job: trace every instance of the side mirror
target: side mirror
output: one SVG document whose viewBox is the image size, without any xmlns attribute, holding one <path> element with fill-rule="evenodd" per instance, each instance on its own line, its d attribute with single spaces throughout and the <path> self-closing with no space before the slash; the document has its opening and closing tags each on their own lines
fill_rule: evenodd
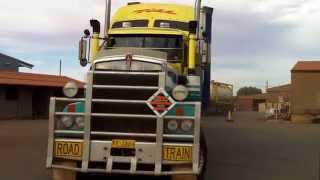
<svg viewBox="0 0 320 180">
<path fill-rule="evenodd" d="M 90 37 L 90 32 L 87 28 L 85 31 L 84 29 L 84 37 L 86 38 Z"/>
<path fill-rule="evenodd" d="M 196 34 L 198 25 L 198 22 L 196 21 L 190 21 L 189 24 L 189 32 L 195 34 Z"/>
<path fill-rule="evenodd" d="M 86 40 L 83 38 L 82 37 L 79 43 L 79 57 L 80 65 L 84 67 L 85 66 L 88 64 L 87 51 L 87 40 Z"/>
</svg>

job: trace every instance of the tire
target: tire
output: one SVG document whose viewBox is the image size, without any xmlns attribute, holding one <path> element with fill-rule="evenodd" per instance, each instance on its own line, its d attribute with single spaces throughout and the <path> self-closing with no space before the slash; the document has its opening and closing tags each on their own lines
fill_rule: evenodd
<svg viewBox="0 0 320 180">
<path fill-rule="evenodd" d="M 52 180 L 77 180 L 77 173 L 78 172 L 69 170 L 61 169 L 53 169 L 52 172 Z M 72 162 L 62 162 L 64 163 L 59 163 L 59 165 L 69 166 L 74 167 L 76 166 L 76 164 Z"/>
<path fill-rule="evenodd" d="M 202 167 L 201 171 L 199 175 L 175 175 L 171 177 L 171 180 L 204 180 L 206 170 L 207 160 L 207 145 L 205 136 L 203 132 L 204 131 L 201 131 L 200 140 L 200 166 L 202 166 Z M 183 170 L 183 167 L 179 167 L 179 170 Z"/>
</svg>

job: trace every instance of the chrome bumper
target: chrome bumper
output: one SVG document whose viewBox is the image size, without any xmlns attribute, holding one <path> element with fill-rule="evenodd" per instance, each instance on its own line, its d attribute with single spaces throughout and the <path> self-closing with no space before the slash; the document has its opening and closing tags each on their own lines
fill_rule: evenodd
<svg viewBox="0 0 320 180">
<path fill-rule="evenodd" d="M 93 74 L 98 72 L 90 71 L 88 74 L 88 80 L 85 99 L 55 98 L 51 98 L 50 104 L 49 123 L 48 149 L 46 167 L 71 170 L 87 173 L 104 173 L 131 174 L 154 175 L 196 174 L 201 173 L 202 165 L 200 162 L 200 128 L 201 106 L 200 102 L 178 102 L 175 104 L 190 104 L 195 106 L 195 111 L 194 116 L 187 117 L 185 116 L 166 116 L 160 117 L 156 115 L 140 115 L 118 114 L 103 114 L 91 113 L 91 102 L 102 102 L 131 103 L 131 100 L 97 99 L 92 99 L 92 88 L 122 88 L 120 87 L 100 87 L 93 85 Z M 156 133 L 152 134 L 142 133 L 106 132 L 97 132 L 91 131 L 90 122 L 92 116 L 110 117 L 142 118 L 146 116 L 155 120 L 157 125 Z M 83 156 L 81 160 L 81 164 L 78 168 L 63 166 L 54 163 L 55 156 L 53 152 L 55 140 L 59 139 L 58 134 L 70 134 L 70 138 L 62 139 L 65 141 L 71 141 L 74 134 L 80 134 L 84 137 L 80 140 L 83 144 Z M 111 156 L 110 153 L 112 142 L 110 141 L 99 141 L 90 139 L 92 135 L 116 136 L 145 137 L 153 137 L 156 142 L 136 142 L 136 155 L 133 157 L 119 157 Z M 194 119 L 194 135 L 174 135 L 164 134 L 163 128 L 164 124 L 164 119 L 171 119 L 169 118 L 184 119 Z M 191 146 L 193 150 L 192 158 L 192 162 L 175 162 L 163 161 L 162 154 L 164 145 Z M 80 116 L 85 116 L 85 126 L 84 131 L 63 131 L 55 129 L 55 123 L 56 117 L 61 115 Z M 85 102 L 85 112 L 79 113 L 57 112 L 56 107 L 56 102 L 78 102 L 80 101 Z M 168 171 L 164 170 L 163 165 L 178 165 L 181 164 L 190 164 L 190 169 L 179 171 L 172 170 Z M 137 170 L 137 166 L 139 163 L 144 164 L 149 164 L 154 165 L 154 171 L 145 171 Z M 113 164 L 116 163 L 126 163 L 130 164 L 130 170 L 114 169 Z M 91 162 L 103 162 L 107 164 L 104 168 L 94 169 L 88 167 Z M 164 88 L 165 84 L 165 73 L 158 73 L 159 77 L 159 88 Z M 132 101 L 132 104 L 137 103 L 145 103 L 145 100 L 141 100 L 137 101 Z M 181 139 L 188 139 L 190 143 L 181 143 Z M 166 143 L 166 139 L 174 140 L 175 143 Z M 131 87 L 122 87 L 125 88 L 133 88 Z M 129 74 L 131 72 L 125 72 Z M 138 73 L 132 73 L 133 75 Z"/>
</svg>

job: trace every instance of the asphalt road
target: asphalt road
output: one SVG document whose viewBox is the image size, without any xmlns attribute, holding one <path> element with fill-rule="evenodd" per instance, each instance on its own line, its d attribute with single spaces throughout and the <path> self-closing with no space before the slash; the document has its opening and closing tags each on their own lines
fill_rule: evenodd
<svg viewBox="0 0 320 180">
<path fill-rule="evenodd" d="M 295 125 L 286 123 L 262 122 L 259 115 L 255 113 L 236 113 L 234 123 L 226 123 L 223 117 L 208 117 L 204 119 L 203 123 L 208 143 L 208 169 L 206 173 L 206 180 L 310 180 L 319 180 L 320 144 L 320 125 Z M 9 120 L 0 122 L 0 180 L 50 180 L 50 171 L 45 169 L 45 162 L 47 139 L 47 121 L 43 120 L 29 121 L 23 121 Z"/>
</svg>

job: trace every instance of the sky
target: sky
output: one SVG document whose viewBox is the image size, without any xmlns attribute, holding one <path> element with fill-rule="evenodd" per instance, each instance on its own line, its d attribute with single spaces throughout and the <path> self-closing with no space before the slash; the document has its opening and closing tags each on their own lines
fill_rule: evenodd
<svg viewBox="0 0 320 180">
<path fill-rule="evenodd" d="M 320 0 L 215 0 L 203 0 L 203 5 L 214 7 L 213 34 L 213 48 L 212 80 L 234 84 L 235 89 L 245 86 L 253 86 L 264 89 L 267 80 L 270 86 L 275 86 L 290 83 L 290 70 L 298 60 L 320 60 L 320 12 Z M 0 22 L 1 26 L 0 33 L 0 52 L 36 65 L 32 70 L 21 69 L 26 72 L 53 74 L 58 74 L 60 58 L 63 65 L 62 74 L 78 79 L 83 80 L 87 69 L 80 67 L 77 59 L 78 51 L 78 43 L 84 29 L 90 28 L 89 20 L 95 18 L 104 23 L 104 8 L 105 0 L 30 0 L 26 1 L 16 0 L 0 1 Z M 113 12 L 119 7 L 130 1 L 124 0 L 113 0 Z M 158 2 L 181 3 L 181 1 L 173 0 L 140 0 L 144 2 Z M 193 4 L 194 0 L 183 0 L 184 4 Z"/>
</svg>

